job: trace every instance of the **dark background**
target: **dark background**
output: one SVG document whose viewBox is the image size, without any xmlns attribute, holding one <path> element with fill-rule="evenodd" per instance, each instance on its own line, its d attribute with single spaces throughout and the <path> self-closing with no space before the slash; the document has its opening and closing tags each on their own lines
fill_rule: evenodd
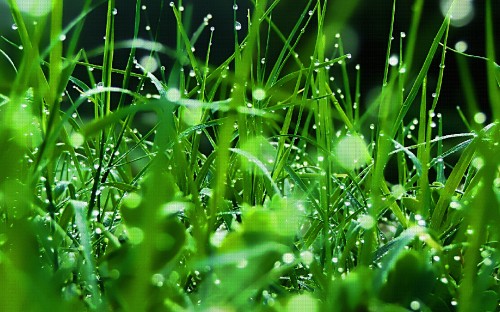
<svg viewBox="0 0 500 312">
<path fill-rule="evenodd" d="M 327 42 L 332 46 L 335 42 L 335 33 L 340 32 L 344 40 L 345 52 L 354 55 L 349 61 L 350 74 L 355 75 L 354 65 L 360 64 L 362 73 L 361 86 L 361 107 L 369 105 L 380 86 L 383 78 L 383 73 L 392 6 L 392 1 L 386 0 L 369 1 L 351 0 L 329 1 L 329 9 L 326 25 Z M 191 33 L 202 23 L 205 16 L 210 13 L 213 17 L 196 46 L 196 56 L 204 58 L 211 26 L 215 27 L 211 56 L 211 64 L 218 65 L 230 55 L 234 45 L 233 0 L 183 0 L 184 14 Z M 147 7 L 142 12 L 141 38 L 157 40 L 170 47 L 175 47 L 175 20 L 168 1 L 152 0 L 143 0 L 142 4 Z M 456 106 L 467 107 L 461 90 L 454 53 L 448 53 L 443 86 L 438 109 L 444 116 L 451 116 L 444 119 L 447 132 L 456 132 L 457 122 Z M 448 41 L 451 48 L 458 40 L 464 40 L 469 44 L 466 53 L 484 56 L 484 1 L 474 1 L 475 15 L 471 22 L 463 27 L 451 27 Z M 426 1 L 420 27 L 413 69 L 419 68 L 443 19 L 439 6 L 439 1 Z M 90 50 L 104 44 L 107 3 L 103 3 L 87 16 L 84 31 L 80 41 L 80 47 Z M 282 0 L 275 10 L 272 18 L 286 36 L 308 2 L 302 0 Z M 116 33 L 116 41 L 130 39 L 133 35 L 135 1 L 117 0 Z M 475 91 L 481 108 L 489 117 L 489 108 L 485 78 L 485 61 L 469 58 L 467 61 L 471 69 Z M 412 0 L 398 0 L 394 33 L 393 52 L 398 54 L 399 38 L 400 32 L 409 32 Z M 16 32 L 11 29 L 12 21 L 5 4 L 5 0 L 0 5 L 0 29 L 3 36 L 14 42 L 19 42 Z M 303 62 L 308 65 L 315 37 L 314 28 L 316 19 L 314 18 L 306 33 L 298 50 Z M 0 57 L 0 92 L 6 93 L 14 75 L 4 57 Z M 237 20 L 243 25 L 238 37 L 243 37 L 246 28 L 247 12 L 252 6 L 250 1 L 238 0 Z M 65 4 L 65 23 L 69 23 L 81 10 L 82 0 L 67 0 Z M 440 49 L 429 74 L 429 94 L 434 89 L 439 67 Z M 272 39 L 267 60 L 272 63 L 282 47 L 281 41 Z M 128 55 L 128 50 L 120 50 L 116 52 L 114 67 L 123 69 Z M 14 48 L 2 41 L 0 46 L 15 62 L 19 62 L 20 53 Z M 500 1 L 493 1 L 494 15 L 498 20 Z M 161 62 L 168 69 L 173 61 L 167 57 L 162 57 Z M 417 72 L 408 72 L 409 82 L 416 76 Z M 97 57 L 91 60 L 98 65 L 102 60 Z M 139 51 L 138 56 L 145 55 L 149 51 Z M 495 30 L 498 35 L 499 31 L 497 22 Z M 146 31 L 147 24 L 151 27 L 150 31 Z M 336 81 L 342 80 L 338 74 Z M 497 43 L 497 55 L 500 50 Z"/>
</svg>

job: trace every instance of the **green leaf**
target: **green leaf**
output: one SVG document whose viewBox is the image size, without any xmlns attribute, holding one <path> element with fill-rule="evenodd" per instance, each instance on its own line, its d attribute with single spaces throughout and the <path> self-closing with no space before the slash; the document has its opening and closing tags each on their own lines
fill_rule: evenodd
<svg viewBox="0 0 500 312">
<path fill-rule="evenodd" d="M 409 307 L 412 301 L 425 301 L 432 292 L 433 286 L 435 280 L 434 273 L 428 259 L 420 253 L 415 251 L 406 251 L 400 254 L 394 267 L 388 274 L 387 281 L 383 286 L 380 293 L 381 298 L 387 302 L 398 303 L 405 307 Z"/>
<path fill-rule="evenodd" d="M 401 253 L 404 252 L 406 246 L 414 240 L 416 236 L 425 235 L 427 230 L 419 226 L 414 226 L 409 228 L 404 231 L 396 238 L 392 240 L 386 244 L 377 249 L 374 255 L 374 262 L 379 262 L 383 257 L 382 265 L 382 269 L 378 271 L 376 276 L 375 283 L 375 287 L 377 288 L 381 286 L 392 268 L 400 256 Z"/>
<path fill-rule="evenodd" d="M 75 220 L 75 224 L 80 234 L 80 244 L 85 261 L 82 266 L 81 271 L 82 276 L 87 283 L 88 283 L 91 295 L 91 309 L 102 310 L 102 302 L 99 294 L 96 277 L 97 275 L 97 271 L 94 257 L 92 254 L 92 250 L 91 231 L 87 219 L 87 212 L 88 206 L 86 202 L 72 200 L 70 203 L 74 210 Z"/>
</svg>

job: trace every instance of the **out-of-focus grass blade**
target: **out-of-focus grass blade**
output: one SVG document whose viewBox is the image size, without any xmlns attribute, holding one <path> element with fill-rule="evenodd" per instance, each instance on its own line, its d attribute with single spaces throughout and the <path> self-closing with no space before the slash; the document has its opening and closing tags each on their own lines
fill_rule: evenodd
<svg viewBox="0 0 500 312">
<path fill-rule="evenodd" d="M 498 145 L 498 140 L 494 141 L 485 139 L 479 142 L 476 155 L 483 163 L 476 174 L 480 182 L 474 184 L 469 188 L 471 192 L 475 193 L 471 198 L 465 221 L 468 225 L 467 230 L 469 234 L 467 238 L 468 247 L 465 251 L 463 277 L 459 290 L 459 303 L 460 311 L 472 311 L 484 304 L 482 297 L 482 293 L 490 287 L 489 279 L 485 276 L 485 271 L 490 272 L 489 277 L 491 279 L 492 270 L 498 267 L 498 260 L 493 257 L 490 252 L 482 253 L 484 247 L 488 240 L 491 242 L 492 237 L 498 237 L 497 232 L 499 221 L 499 209 L 500 205 L 498 193 L 498 189 L 494 187 L 494 180 L 498 178 L 498 170 L 500 163 L 498 156 L 500 149 Z M 493 135 L 498 135 L 498 123 L 496 128 L 492 129 Z M 498 297 L 494 301 L 494 305 L 497 305 Z"/>
<path fill-rule="evenodd" d="M 80 234 L 80 245 L 82 249 L 82 253 L 85 260 L 84 264 L 82 266 L 82 276 L 88 285 L 88 289 L 91 295 L 89 304 L 92 310 L 102 311 L 103 305 L 102 299 L 101 299 L 97 282 L 97 271 L 94 257 L 92 253 L 91 231 L 87 219 L 87 214 L 86 210 L 87 206 L 86 202 L 72 200 L 71 204 L 74 210 L 75 216 L 75 224 Z"/>
</svg>

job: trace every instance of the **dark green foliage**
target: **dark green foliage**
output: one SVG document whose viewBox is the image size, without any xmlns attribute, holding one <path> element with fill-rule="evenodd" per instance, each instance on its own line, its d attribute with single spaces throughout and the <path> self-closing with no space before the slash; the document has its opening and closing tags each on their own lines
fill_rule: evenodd
<svg viewBox="0 0 500 312">
<path fill-rule="evenodd" d="M 16 39 L 1 36 L 0 52 L 16 75 L 14 81 L 0 81 L 7 90 L 0 98 L 0 311 L 394 311 L 497 311 L 499 306 L 500 153 L 499 92 L 491 0 L 477 6 L 484 10 L 486 57 L 473 56 L 448 47 L 453 19 L 449 13 L 436 26 L 424 20 L 433 34 L 420 34 L 424 0 L 414 1 L 409 35 L 395 33 L 396 18 L 402 9 L 394 0 L 391 20 L 383 21 L 389 28 L 383 81 L 373 101 L 360 88 L 361 70 L 344 51 L 344 38 L 330 30 L 344 27 L 349 16 L 360 1 L 287 1 L 302 8 L 288 33 L 277 21 L 287 0 L 252 1 L 247 29 L 237 29 L 242 21 L 235 6 L 234 20 L 228 21 L 236 42 L 222 43 L 232 54 L 220 64 L 212 64 L 210 52 L 215 30 L 209 31 L 209 15 L 197 29 L 190 26 L 194 5 L 160 2 L 176 26 L 167 30 L 177 41 L 173 48 L 164 45 L 152 31 L 147 41 L 138 34 L 147 18 L 146 4 L 135 0 L 134 32 L 124 41 L 115 41 L 117 14 L 115 1 L 84 1 L 80 16 L 63 26 L 63 5 L 77 5 L 63 0 L 53 0 L 41 17 L 21 0 L 8 0 Z M 467 102 L 467 116 L 459 110 L 466 132 L 446 133 L 440 113 L 444 95 L 445 66 L 451 53 L 460 57 L 459 68 Z M 104 44 L 94 51 L 78 50 L 79 35 L 86 18 L 102 5 L 107 9 Z M 470 58 L 486 62 L 486 83 L 492 114 L 487 125 L 476 104 L 475 91 L 467 66 Z M 128 53 L 126 68 L 117 68 L 115 60 L 122 50 Z M 11 57 L 3 45 L 14 46 L 18 57 Z M 427 45 L 417 45 L 417 37 L 431 38 Z M 208 49 L 203 49 L 202 34 L 209 34 Z"/>
</svg>

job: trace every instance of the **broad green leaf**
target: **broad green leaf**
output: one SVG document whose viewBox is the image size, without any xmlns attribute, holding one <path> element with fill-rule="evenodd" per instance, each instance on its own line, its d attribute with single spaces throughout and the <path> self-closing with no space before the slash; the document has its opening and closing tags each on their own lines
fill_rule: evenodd
<svg viewBox="0 0 500 312">
<path fill-rule="evenodd" d="M 435 279 L 434 273 L 428 259 L 422 254 L 415 251 L 406 251 L 399 255 L 398 259 L 393 268 L 389 273 L 386 282 L 382 287 L 380 295 L 382 299 L 388 302 L 397 303 L 409 308 L 412 301 L 421 301 L 425 302 L 428 297 L 432 292 L 433 286 Z"/>
</svg>

